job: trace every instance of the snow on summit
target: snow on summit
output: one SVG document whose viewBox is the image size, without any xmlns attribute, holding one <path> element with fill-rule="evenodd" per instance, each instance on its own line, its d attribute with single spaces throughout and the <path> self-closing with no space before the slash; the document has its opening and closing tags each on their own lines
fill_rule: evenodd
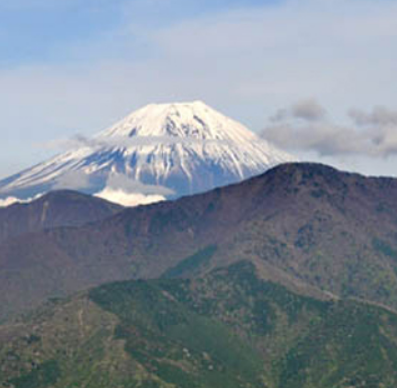
<svg viewBox="0 0 397 388">
<path fill-rule="evenodd" d="M 134 112 L 119 122 L 90 139 L 82 141 L 74 148 L 47 161 L 13 176 L 0 181 L 0 198 L 14 197 L 24 199 L 55 189 L 65 188 L 77 190 L 130 206 L 193 194 L 228 184 L 237 182 L 261 173 L 277 164 L 294 160 L 293 157 L 277 149 L 237 122 L 221 114 L 200 101 L 189 103 L 159 104 L 150 104 Z"/>
<path fill-rule="evenodd" d="M 167 136 L 185 138 L 190 138 L 204 140 L 225 140 L 236 141 L 244 139 L 251 140 L 256 136 L 240 124 L 221 114 L 212 109 L 199 100 L 191 103 L 159 104 L 150 104 L 136 111 L 126 118 L 112 127 L 101 133 L 100 136 L 106 137 L 119 136 L 128 137 L 141 136 L 146 137 Z"/>
</svg>

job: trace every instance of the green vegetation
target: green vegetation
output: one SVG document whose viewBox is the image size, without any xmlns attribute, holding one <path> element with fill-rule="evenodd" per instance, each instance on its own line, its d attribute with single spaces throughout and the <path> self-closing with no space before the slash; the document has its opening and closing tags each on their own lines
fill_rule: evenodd
<svg viewBox="0 0 397 388">
<path fill-rule="evenodd" d="M 187 274 L 191 275 L 209 263 L 211 259 L 214 255 L 216 253 L 217 247 L 216 245 L 210 245 L 185 259 L 175 266 L 169 269 L 163 274 L 162 278 L 176 278 L 181 277 Z"/>
<path fill-rule="evenodd" d="M 375 387 L 392 386 L 397 376 L 397 356 L 395 344 L 391 342 L 384 330 L 389 330 L 392 324 L 392 337 L 396 336 L 395 316 L 371 307 L 354 303 L 340 302 L 334 306 L 318 324 L 314 326 L 307 336 L 303 337 L 288 352 L 279 364 L 280 376 L 279 385 L 293 388 L 306 387 L 352 387 L 371 386 Z"/>
<path fill-rule="evenodd" d="M 381 254 L 394 260 L 397 261 L 397 250 L 393 249 L 389 244 L 384 241 L 374 237 L 373 241 L 373 245 L 374 249 L 381 253 Z"/>
<path fill-rule="evenodd" d="M 252 347 L 245 345 L 243 341 L 223 324 L 206 316 L 198 314 L 176 299 L 171 290 L 174 282 L 186 287 L 191 283 L 178 280 L 177 281 L 125 282 L 103 286 L 90 292 L 90 298 L 106 310 L 118 316 L 121 322 L 116 331 L 117 337 L 126 341 L 126 350 L 148 370 L 157 370 L 156 374 L 164 381 L 183 387 L 224 387 L 240 387 L 240 380 L 246 381 L 243 386 L 262 386 L 256 380 L 262 369 L 259 353 Z"/>
<path fill-rule="evenodd" d="M 86 294 L 53 305 L 24 324 L 10 328 L 0 328 L 0 340 L 7 344 L 0 352 L 0 386 L 19 388 L 70 388 L 74 387 L 99 388 L 350 388 L 394 388 L 397 383 L 397 315 L 381 308 L 352 300 L 324 301 L 295 294 L 284 287 L 259 279 L 255 268 L 250 262 L 240 262 L 229 267 L 215 270 L 202 278 L 186 279 L 166 279 L 117 282 L 93 289 Z"/>
<path fill-rule="evenodd" d="M 37 388 L 51 386 L 56 383 L 60 376 L 60 370 L 57 361 L 52 360 L 39 365 L 31 372 L 10 380 L 9 383 L 16 388 Z"/>
</svg>

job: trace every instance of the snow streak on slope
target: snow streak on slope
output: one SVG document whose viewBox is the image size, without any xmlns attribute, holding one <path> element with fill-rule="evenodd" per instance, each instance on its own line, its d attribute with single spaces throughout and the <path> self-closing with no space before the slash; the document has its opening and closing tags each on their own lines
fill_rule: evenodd
<svg viewBox="0 0 397 388">
<path fill-rule="evenodd" d="M 126 194 L 138 194 L 140 198 L 173 198 L 203 191 L 227 184 L 237 182 L 260 173 L 277 164 L 294 160 L 291 156 L 278 150 L 235 121 L 217 112 L 200 101 L 190 103 L 166 104 L 151 104 L 133 113 L 120 122 L 91 139 L 82 141 L 80 146 L 50 160 L 0 182 L 0 196 L 30 196 L 57 188 L 77 189 L 89 193 L 108 193 L 117 192 L 119 198 Z"/>
</svg>

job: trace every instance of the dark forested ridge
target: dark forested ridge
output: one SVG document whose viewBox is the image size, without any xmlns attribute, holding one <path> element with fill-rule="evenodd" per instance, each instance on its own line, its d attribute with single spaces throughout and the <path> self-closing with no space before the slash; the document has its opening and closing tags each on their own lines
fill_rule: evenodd
<svg viewBox="0 0 397 388">
<path fill-rule="evenodd" d="M 354 297 L 368 300 L 395 308 L 397 302 L 397 180 L 388 178 L 369 178 L 355 174 L 344 173 L 323 165 L 302 163 L 281 165 L 260 176 L 238 184 L 174 201 L 124 210 L 111 217 L 82 226 L 51 229 L 5 241 L 0 247 L 0 314 L 2 318 L 35 305 L 51 296 L 61 296 L 109 281 L 137 278 L 156 278 L 173 271 L 184 277 L 200 275 L 216 267 L 243 260 L 252 261 L 261 271 L 261 276 L 281 283 L 296 291 L 311 295 L 330 293 L 343 297 Z M 194 258 L 209 247 L 215 247 L 209 256 L 200 261 Z"/>
</svg>

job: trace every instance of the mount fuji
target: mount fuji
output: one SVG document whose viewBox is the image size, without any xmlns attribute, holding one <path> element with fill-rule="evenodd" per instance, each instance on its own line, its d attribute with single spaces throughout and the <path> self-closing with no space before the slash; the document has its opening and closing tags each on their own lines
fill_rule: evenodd
<svg viewBox="0 0 397 388">
<path fill-rule="evenodd" d="M 240 181 L 259 174 L 280 163 L 295 161 L 292 156 L 277 149 L 239 123 L 219 113 L 200 101 L 189 103 L 159 104 L 148 105 L 134 112 L 121 121 L 90 139 L 80 138 L 76 140 L 73 148 L 47 161 L 0 181 L 0 202 L 7 203 L 18 200 L 23 201 L 57 189 L 72 189 L 97 196 L 129 206 L 159 201 L 197 193 Z"/>
</svg>

